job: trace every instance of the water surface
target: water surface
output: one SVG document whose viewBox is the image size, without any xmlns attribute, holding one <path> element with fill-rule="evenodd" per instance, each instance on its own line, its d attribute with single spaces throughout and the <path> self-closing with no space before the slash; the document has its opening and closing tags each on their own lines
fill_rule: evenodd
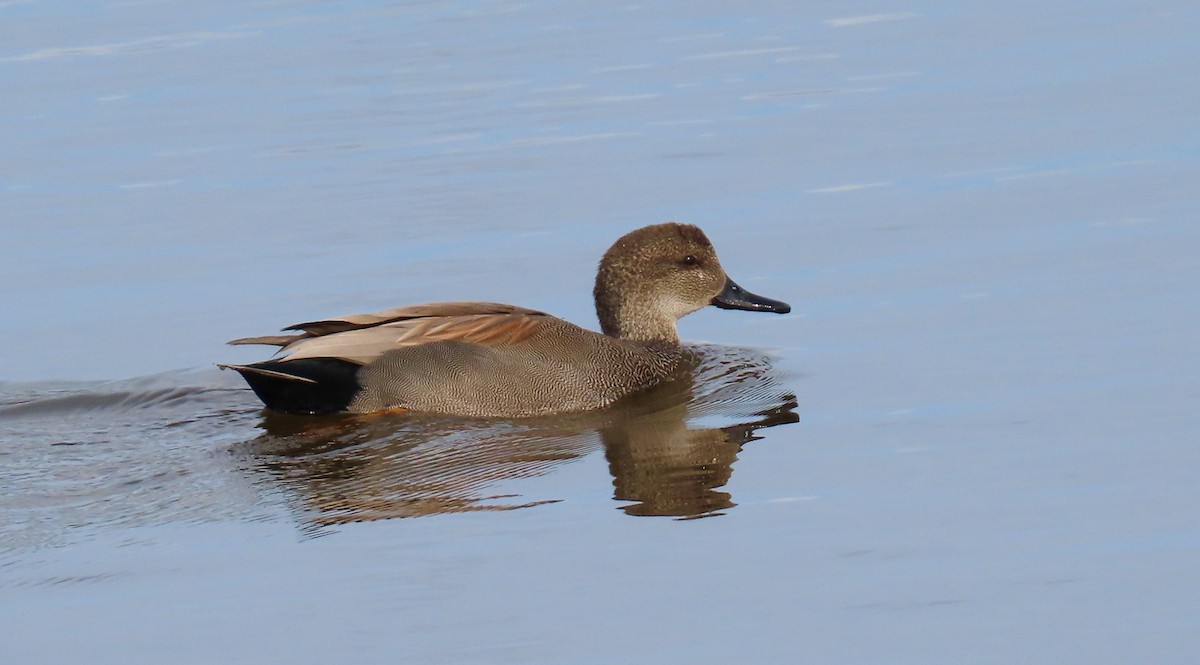
<svg viewBox="0 0 1200 665">
<path fill-rule="evenodd" d="M 1195 85 L 1200 11 L 1190 2 L 712 3 L 617 5 L 576 2 L 194 4 L 174 1 L 61 5 L 34 0 L 0 3 L 0 346 L 0 660 L 6 663 L 325 662 L 1191 663 L 1197 650 L 1200 536 L 1197 262 L 1200 88 Z M 605 415 L 492 424 L 425 418 L 301 422 L 265 417 L 237 378 L 212 366 L 260 357 L 222 342 L 321 317 L 435 300 L 511 301 L 594 327 L 589 295 L 596 260 L 617 236 L 667 218 L 696 222 L 708 232 L 734 280 L 795 307 L 786 317 L 706 310 L 681 322 L 682 337 L 701 345 L 694 381 Z"/>
</svg>

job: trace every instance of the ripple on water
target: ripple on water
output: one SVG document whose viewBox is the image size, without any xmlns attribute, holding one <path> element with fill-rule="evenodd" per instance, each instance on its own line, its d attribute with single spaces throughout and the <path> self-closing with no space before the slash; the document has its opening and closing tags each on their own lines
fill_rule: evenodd
<svg viewBox="0 0 1200 665">
<path fill-rule="evenodd" d="M 118 382 L 33 386 L 25 390 L 10 385 L 0 412 L 0 484 L 7 489 L 0 497 L 0 548 L 16 548 L 64 543 L 80 530 L 113 525 L 129 525 L 198 519 L 216 519 L 253 513 L 256 505 L 250 484 L 229 470 L 233 462 L 224 451 L 254 425 L 258 409 L 244 392 L 214 372 L 200 373 L 173 373 Z"/>
<path fill-rule="evenodd" d="M 173 373 L 121 382 L 24 386 L 9 384 L 0 398 L 0 484 L 7 489 L 0 499 L 0 548 L 21 548 L 60 544 L 89 529 L 186 521 L 255 518 L 277 513 L 281 504 L 308 526 L 470 511 L 513 510 L 543 503 L 504 493 L 510 481 L 534 478 L 602 449 L 613 477 L 611 492 L 628 514 L 691 517 L 718 514 L 736 503 L 723 491 L 743 443 L 756 439 L 762 428 L 796 421 L 794 397 L 783 388 L 767 357 L 753 350 L 696 345 L 688 369 L 671 382 L 602 411 L 548 418 L 501 421 L 413 415 L 306 417 L 267 414 L 232 374 L 214 372 Z"/>
</svg>

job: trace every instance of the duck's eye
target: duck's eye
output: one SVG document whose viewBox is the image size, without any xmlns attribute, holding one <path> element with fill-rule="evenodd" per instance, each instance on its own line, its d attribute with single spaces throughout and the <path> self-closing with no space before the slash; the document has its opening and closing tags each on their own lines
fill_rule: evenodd
<svg viewBox="0 0 1200 665">
<path fill-rule="evenodd" d="M 697 258 L 693 255 L 687 255 L 682 259 L 681 264 L 685 266 L 694 266 L 698 264 Z"/>
</svg>

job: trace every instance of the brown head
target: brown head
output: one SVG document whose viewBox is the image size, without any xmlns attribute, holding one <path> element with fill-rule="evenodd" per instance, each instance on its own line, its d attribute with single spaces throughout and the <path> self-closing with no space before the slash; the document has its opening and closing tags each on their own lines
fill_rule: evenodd
<svg viewBox="0 0 1200 665">
<path fill-rule="evenodd" d="M 728 278 L 718 260 L 712 244 L 698 227 L 686 224 L 666 223 L 640 228 L 623 236 L 607 251 L 601 260 L 594 291 L 597 313 L 603 333 L 616 338 L 677 343 L 676 320 L 709 305 L 730 309 L 787 313 L 791 309 L 787 304 L 749 293 Z"/>
</svg>

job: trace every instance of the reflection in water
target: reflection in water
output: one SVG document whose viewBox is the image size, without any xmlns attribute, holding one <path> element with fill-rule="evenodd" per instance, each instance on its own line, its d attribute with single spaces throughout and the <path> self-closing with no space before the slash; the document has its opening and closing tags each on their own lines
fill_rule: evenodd
<svg viewBox="0 0 1200 665">
<path fill-rule="evenodd" d="M 705 516 L 735 505 L 728 493 L 718 490 L 728 482 L 738 453 L 758 429 L 797 421 L 794 396 L 780 390 L 767 358 L 748 350 L 703 346 L 691 348 L 690 360 L 673 381 L 600 412 L 510 421 L 496 421 L 407 414 L 320 418 L 269 414 L 262 424 L 266 432 L 247 444 L 263 468 L 300 496 L 312 523 L 327 524 L 466 511 L 515 509 L 548 501 L 523 502 L 513 496 L 488 494 L 489 489 L 506 480 L 538 476 L 603 446 L 613 478 L 615 500 L 635 502 L 622 508 L 630 515 Z M 697 417 L 733 421 L 720 427 L 688 427 Z"/>
<path fill-rule="evenodd" d="M 614 484 L 614 499 L 638 502 L 623 508 L 630 515 L 692 516 L 716 514 L 719 510 L 735 506 L 729 493 L 716 490 L 729 482 L 733 464 L 744 443 L 761 437 L 753 435 L 756 429 L 799 421 L 794 411 L 795 401 L 789 397 L 785 402 L 761 415 L 761 419 L 728 427 L 689 429 L 685 423 L 686 405 L 679 405 L 663 411 L 632 418 L 600 431 Z"/>
<path fill-rule="evenodd" d="M 498 510 L 524 507 L 533 504 L 506 502 L 510 497 L 480 495 L 480 491 L 503 480 L 538 476 L 560 463 L 580 457 L 591 450 L 594 444 L 582 432 L 569 427 L 551 428 L 519 423 L 502 424 L 458 419 L 400 415 L 348 416 L 331 419 L 270 414 L 264 423 L 267 433 L 250 443 L 255 453 L 264 459 L 263 466 L 303 496 L 314 522 L 326 524 L 477 510 Z"/>
</svg>

